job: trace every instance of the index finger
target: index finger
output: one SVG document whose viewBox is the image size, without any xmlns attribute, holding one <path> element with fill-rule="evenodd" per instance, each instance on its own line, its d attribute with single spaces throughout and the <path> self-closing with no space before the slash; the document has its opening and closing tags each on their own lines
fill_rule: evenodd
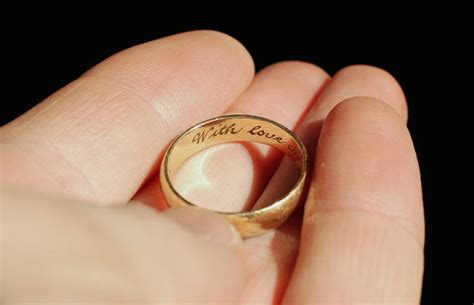
<svg viewBox="0 0 474 305">
<path fill-rule="evenodd" d="M 2 149 L 3 179 L 8 183 L 21 188 L 51 192 L 77 199 L 90 200 L 106 204 L 119 201 L 127 201 L 136 191 L 153 168 L 159 154 L 172 138 L 185 128 L 208 117 L 222 113 L 247 86 L 253 77 L 253 65 L 249 54 L 238 42 L 224 34 L 208 31 L 197 31 L 171 36 L 131 48 L 109 58 L 25 114 L 4 127 L 1 134 Z"/>
</svg>

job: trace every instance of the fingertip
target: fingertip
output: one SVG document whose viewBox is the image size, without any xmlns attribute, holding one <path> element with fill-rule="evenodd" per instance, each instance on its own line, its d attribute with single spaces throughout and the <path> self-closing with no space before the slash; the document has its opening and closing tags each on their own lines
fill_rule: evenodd
<svg viewBox="0 0 474 305">
<path fill-rule="evenodd" d="M 370 97 L 376 98 L 385 102 L 397 111 L 402 118 L 406 121 L 408 116 L 408 109 L 404 93 L 399 83 L 394 76 L 385 70 L 378 67 L 367 65 L 352 65 L 341 69 L 334 75 L 334 79 L 341 79 L 355 82 L 357 89 L 361 94 L 358 95 L 367 95 L 366 92 L 371 92 Z M 350 98 L 348 96 L 344 98 Z"/>
<path fill-rule="evenodd" d="M 244 89 L 252 81 L 255 70 L 251 55 L 241 43 L 229 35 L 220 32 L 209 30 L 196 30 L 177 34 L 147 42 L 124 50 L 113 55 L 83 74 L 83 76 L 97 75 L 115 78 L 125 78 L 129 81 L 137 81 L 146 90 L 145 84 L 156 84 L 157 80 L 164 78 L 169 74 L 178 72 L 187 73 L 191 76 L 200 75 L 198 81 L 206 80 L 211 75 L 220 74 L 218 78 L 221 82 L 225 80 L 228 84 L 234 84 L 237 80 Z"/>
<path fill-rule="evenodd" d="M 365 126 L 365 129 L 381 134 L 398 133 L 403 132 L 408 133 L 405 123 L 399 112 L 392 107 L 387 103 L 376 98 L 361 96 L 357 96 L 346 99 L 334 107 L 330 112 L 327 117 L 325 125 L 330 124 L 334 121 L 343 123 L 344 125 Z"/>
<path fill-rule="evenodd" d="M 211 44 L 215 45 L 216 50 L 228 51 L 222 53 L 230 53 L 240 60 L 237 61 L 242 65 L 241 68 L 246 68 L 247 74 L 253 78 L 255 71 L 255 67 L 253 59 L 251 55 L 247 49 L 240 41 L 233 37 L 228 34 L 219 31 L 213 30 L 196 30 L 184 34 L 194 35 L 197 39 L 201 40 L 203 37 L 209 40 Z"/>
<path fill-rule="evenodd" d="M 313 104 L 315 97 L 320 91 L 329 78 L 328 74 L 321 68 L 311 63 L 300 61 L 283 61 L 270 65 L 259 71 L 251 85 L 228 110 L 233 113 L 250 113 L 256 115 L 272 118 L 288 127 L 292 128 L 302 120 Z"/>
<path fill-rule="evenodd" d="M 323 80 L 326 80 L 330 78 L 329 74 L 325 70 L 318 66 L 314 64 L 308 62 L 295 60 L 284 60 L 286 61 L 281 61 L 274 64 L 270 65 L 258 72 L 262 75 L 270 74 L 274 77 L 278 77 L 279 75 L 286 76 L 287 78 L 290 74 L 295 81 L 299 81 L 314 82 L 319 83 Z"/>
</svg>

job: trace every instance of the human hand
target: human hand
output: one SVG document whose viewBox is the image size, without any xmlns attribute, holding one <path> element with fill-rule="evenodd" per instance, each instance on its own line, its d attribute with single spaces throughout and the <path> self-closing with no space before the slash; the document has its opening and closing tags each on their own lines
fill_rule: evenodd
<svg viewBox="0 0 474 305">
<path fill-rule="evenodd" d="M 107 59 L 27 113 L 2 128 L 2 296 L 4 303 L 27 302 L 139 303 L 162 302 L 294 304 L 317 303 L 419 303 L 423 263 L 424 229 L 421 190 L 416 156 L 405 124 L 407 112 L 403 94 L 395 80 L 383 70 L 365 66 L 354 66 L 343 69 L 331 79 L 318 67 L 303 62 L 284 62 L 269 66 L 254 77 L 251 57 L 235 40 L 216 32 L 198 31 L 168 37 L 132 48 Z M 314 173 L 303 211 L 296 211 L 287 223 L 270 233 L 243 241 L 222 216 L 200 209 L 173 209 L 162 211 L 164 204 L 156 174 L 160 155 L 174 136 L 193 124 L 213 116 L 237 112 L 267 117 L 297 131 L 315 159 L 308 171 Z M 207 150 L 188 162 L 177 177 L 176 185 L 192 200 L 212 209 L 231 211 L 242 209 L 264 192 L 256 206 L 268 203 L 291 183 L 291 167 L 272 150 L 253 145 L 227 144 Z"/>
</svg>

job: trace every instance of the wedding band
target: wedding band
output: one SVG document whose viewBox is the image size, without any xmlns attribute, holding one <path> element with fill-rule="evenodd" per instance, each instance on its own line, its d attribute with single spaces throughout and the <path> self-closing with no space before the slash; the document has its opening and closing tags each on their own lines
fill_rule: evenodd
<svg viewBox="0 0 474 305">
<path fill-rule="evenodd" d="M 284 223 L 297 206 L 303 190 L 307 171 L 307 154 L 304 145 L 293 132 L 280 124 L 265 118 L 248 115 L 226 115 L 210 119 L 193 126 L 185 131 L 174 140 L 165 153 L 160 170 L 160 182 L 165 199 L 170 207 L 187 206 L 196 206 L 179 194 L 172 184 L 171 179 L 176 173 L 181 165 L 190 157 L 200 151 L 212 146 L 229 142 L 259 142 L 277 148 L 288 156 L 299 165 L 300 174 L 294 186 L 287 194 L 270 205 L 258 210 L 231 213 L 227 212 L 216 212 L 225 216 L 237 229 L 243 237 L 255 236 L 277 227 Z"/>
</svg>

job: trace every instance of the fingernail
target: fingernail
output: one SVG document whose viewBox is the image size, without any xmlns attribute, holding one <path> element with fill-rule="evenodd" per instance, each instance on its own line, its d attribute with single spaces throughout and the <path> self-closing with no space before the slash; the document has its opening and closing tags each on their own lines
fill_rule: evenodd
<svg viewBox="0 0 474 305">
<path fill-rule="evenodd" d="M 236 228 L 221 215 L 211 211 L 199 208 L 187 207 L 181 207 L 177 208 L 172 208 L 167 210 L 164 214 L 168 217 L 181 225 L 194 234 L 216 243 L 232 246 L 236 246 L 242 244 L 242 240 L 240 235 Z"/>
</svg>

